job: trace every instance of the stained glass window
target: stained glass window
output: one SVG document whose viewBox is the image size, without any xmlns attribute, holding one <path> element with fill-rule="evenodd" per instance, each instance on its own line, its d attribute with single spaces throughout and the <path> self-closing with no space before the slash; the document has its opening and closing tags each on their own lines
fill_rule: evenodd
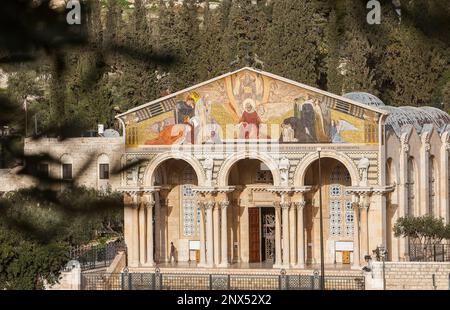
<svg viewBox="0 0 450 310">
<path fill-rule="evenodd" d="M 183 235 L 188 237 L 195 236 L 198 231 L 200 217 L 199 216 L 199 210 L 195 201 L 195 195 L 193 191 L 193 185 L 195 176 L 193 171 L 191 167 L 187 167 L 183 172 L 182 178 L 181 193 L 181 200 L 183 223 Z"/>
<path fill-rule="evenodd" d="M 406 211 L 407 215 L 414 215 L 415 195 L 415 169 L 414 158 L 410 157 L 407 162 L 407 185 L 406 183 L 407 191 L 407 206 Z"/>
<path fill-rule="evenodd" d="M 330 206 L 330 232 L 332 236 L 337 236 L 341 235 L 341 206 L 339 201 L 331 201 Z"/>
<path fill-rule="evenodd" d="M 351 201 L 346 201 L 345 204 L 345 233 L 347 236 L 351 236 L 353 235 L 354 225 L 354 212 Z"/>
<path fill-rule="evenodd" d="M 335 237 L 352 236 L 354 225 L 354 217 L 353 208 L 351 202 L 351 197 L 345 191 L 345 186 L 349 186 L 351 183 L 350 175 L 347 170 L 342 164 L 337 164 L 332 170 L 330 176 L 330 182 L 334 184 L 329 185 L 329 207 L 330 229 L 330 236 Z"/>
<path fill-rule="evenodd" d="M 434 165 L 434 158 L 432 155 L 429 160 L 429 213 L 430 215 L 434 215 L 435 202 L 436 196 L 436 181 Z"/>
</svg>

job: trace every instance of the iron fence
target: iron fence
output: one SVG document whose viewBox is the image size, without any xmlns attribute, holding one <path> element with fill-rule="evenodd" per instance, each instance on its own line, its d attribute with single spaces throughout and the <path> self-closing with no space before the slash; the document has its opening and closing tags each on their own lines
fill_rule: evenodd
<svg viewBox="0 0 450 310">
<path fill-rule="evenodd" d="M 320 277 L 309 275 L 290 275 L 282 274 L 278 275 L 274 274 L 270 275 L 256 274 L 214 274 L 192 273 L 162 273 L 158 272 L 152 273 L 118 273 L 110 274 L 95 272 L 87 272 L 82 273 L 81 286 L 83 290 L 320 290 Z M 363 276 L 325 276 L 325 290 L 365 290 L 365 285 Z"/>
<path fill-rule="evenodd" d="M 75 247 L 70 250 L 70 260 L 77 260 L 80 264 L 82 270 L 87 270 L 104 267 L 108 267 L 117 255 L 118 251 L 126 249 L 125 244 L 123 240 L 120 239 L 113 242 L 110 242 L 106 244 L 102 244 L 85 246 Z"/>
<path fill-rule="evenodd" d="M 409 253 L 410 261 L 423 262 L 450 262 L 450 244 L 426 244 L 410 242 L 409 245 Z"/>
</svg>

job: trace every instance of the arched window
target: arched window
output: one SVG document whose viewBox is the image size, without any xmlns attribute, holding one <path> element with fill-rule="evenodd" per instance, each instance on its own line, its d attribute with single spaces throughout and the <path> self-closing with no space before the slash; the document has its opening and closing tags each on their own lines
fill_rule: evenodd
<svg viewBox="0 0 450 310">
<path fill-rule="evenodd" d="M 256 183 L 272 184 L 273 183 L 273 179 L 272 174 L 270 169 L 266 164 L 262 163 L 260 163 L 256 171 L 256 175 L 255 179 Z"/>
<path fill-rule="evenodd" d="M 389 185 L 393 185 L 395 181 L 396 183 L 394 172 L 392 160 L 392 158 L 389 158 L 386 163 L 386 184 Z M 391 205 L 392 194 L 390 193 L 388 193 L 386 197 L 387 199 L 386 201 L 388 206 Z"/>
<path fill-rule="evenodd" d="M 449 185 L 447 185 L 448 189 L 447 187 L 448 193 L 448 201 L 450 201 L 450 155 L 449 153 L 447 160 L 447 166 L 448 180 L 447 184 Z M 448 213 L 450 210 L 447 210 Z"/>
<path fill-rule="evenodd" d="M 407 196 L 407 204 L 405 212 L 407 216 L 408 215 L 413 216 L 414 214 L 415 198 L 415 166 L 414 159 L 413 157 L 409 157 L 407 163 L 407 180 L 406 184 Z"/>
<path fill-rule="evenodd" d="M 430 156 L 429 161 L 429 195 L 428 199 L 429 203 L 429 208 L 428 212 L 430 215 L 434 215 L 435 208 L 436 204 L 436 177 L 435 172 L 436 174 L 435 167 L 435 161 L 434 156 Z"/>
<path fill-rule="evenodd" d="M 351 201 L 351 196 L 346 193 L 344 189 L 345 187 L 350 185 L 351 183 L 350 175 L 347 170 L 342 164 L 337 164 L 330 173 L 329 200 L 330 231 L 331 237 L 351 236 L 353 235 L 354 223 L 354 216 L 353 207 Z"/>
<path fill-rule="evenodd" d="M 105 180 L 109 179 L 110 175 L 109 163 L 109 159 L 107 155 L 103 154 L 98 157 L 98 178 L 101 180 Z"/>
<path fill-rule="evenodd" d="M 63 180 L 72 180 L 73 178 L 73 161 L 71 156 L 67 154 L 64 154 L 61 158 L 61 176 Z"/>
<path fill-rule="evenodd" d="M 200 208 L 197 207 L 195 200 L 195 195 L 192 189 L 196 179 L 195 172 L 190 165 L 183 170 L 182 174 L 181 197 L 182 214 L 183 222 L 183 235 L 187 237 L 193 237 L 198 235 L 200 222 Z"/>
</svg>

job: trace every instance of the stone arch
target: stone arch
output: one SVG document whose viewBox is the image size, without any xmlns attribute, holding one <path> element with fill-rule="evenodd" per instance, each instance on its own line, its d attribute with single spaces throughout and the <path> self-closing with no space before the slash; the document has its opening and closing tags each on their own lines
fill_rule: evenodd
<svg viewBox="0 0 450 310">
<path fill-rule="evenodd" d="M 351 178 L 351 182 L 352 186 L 359 186 L 359 176 L 357 167 L 355 164 L 347 155 L 330 151 L 321 151 L 321 158 L 331 158 L 336 160 L 343 164 L 346 168 L 350 174 Z M 297 167 L 294 174 L 294 186 L 305 186 L 304 181 L 306 173 L 311 164 L 318 160 L 318 153 L 314 152 L 309 154 L 302 159 L 300 163 Z"/>
<path fill-rule="evenodd" d="M 268 155 L 258 152 L 253 152 L 243 151 L 232 155 L 227 158 L 222 164 L 219 171 L 217 179 L 217 183 L 219 187 L 228 186 L 228 179 L 230 171 L 234 164 L 244 159 L 254 159 L 259 160 L 268 166 L 272 174 L 273 180 L 275 186 L 279 186 L 281 178 L 279 173 L 277 161 Z"/>
<path fill-rule="evenodd" d="M 390 157 L 386 159 L 386 167 L 385 171 L 386 177 L 385 176 L 386 184 L 387 185 L 395 185 L 399 184 L 399 176 L 397 172 L 397 170 L 396 163 L 392 157 Z"/>
<path fill-rule="evenodd" d="M 61 165 L 62 164 L 73 164 L 73 158 L 70 154 L 66 153 L 64 153 L 60 158 Z"/>
<path fill-rule="evenodd" d="M 97 163 L 100 164 L 109 164 L 110 162 L 109 156 L 107 154 L 103 153 L 102 153 L 98 155 L 97 159 Z"/>
<path fill-rule="evenodd" d="M 154 178 L 158 167 L 164 162 L 171 159 L 182 160 L 191 165 L 197 176 L 198 184 L 200 186 L 205 184 L 205 174 L 203 168 L 201 164 L 197 159 L 192 156 L 188 154 L 179 153 L 175 154 L 172 152 L 166 152 L 158 155 L 150 161 L 146 168 L 144 176 L 144 184 L 151 187 L 154 183 Z"/>
</svg>

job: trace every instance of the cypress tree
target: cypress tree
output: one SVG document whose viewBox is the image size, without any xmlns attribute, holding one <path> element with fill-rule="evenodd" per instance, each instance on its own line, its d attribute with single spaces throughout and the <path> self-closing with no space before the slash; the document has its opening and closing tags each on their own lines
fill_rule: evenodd
<svg viewBox="0 0 450 310">
<path fill-rule="evenodd" d="M 373 55 L 373 48 L 367 37 L 366 20 L 365 10 L 362 2 L 350 0 L 346 0 L 345 5 L 346 13 L 344 19 L 345 28 L 343 50 L 344 65 L 343 70 L 344 75 L 342 89 L 344 93 L 355 91 L 365 91 L 377 95 L 376 84 L 374 78 L 374 70 L 371 63 L 371 58 Z"/>
<path fill-rule="evenodd" d="M 172 42 L 177 60 L 176 64 L 172 68 L 172 87 L 177 90 L 190 86 L 198 82 L 198 75 L 197 73 L 198 65 L 202 60 L 199 56 L 200 37 L 199 33 L 198 6 L 196 0 L 184 0 L 180 8 L 176 11 L 174 27 L 174 41 Z"/>
<path fill-rule="evenodd" d="M 198 79 L 201 81 L 207 80 L 224 73 L 228 71 L 229 68 L 226 62 L 224 52 L 224 33 L 222 30 L 222 15 L 223 11 L 220 9 L 211 12 L 209 0 L 206 0 L 204 9 L 202 29 L 200 31 L 200 44 L 198 54 L 198 59 L 200 60 L 198 63 Z"/>
<path fill-rule="evenodd" d="M 333 93 L 341 95 L 342 91 L 342 77 L 340 65 L 341 65 L 340 41 L 339 26 L 337 14 L 336 10 L 332 9 L 329 16 L 329 27 L 327 27 L 326 36 L 327 51 L 326 62 L 327 90 Z"/>
<path fill-rule="evenodd" d="M 175 10 L 175 5 L 173 0 L 169 0 L 166 5 L 165 0 L 160 0 L 158 4 L 157 35 L 156 43 L 158 52 L 176 56 L 176 49 L 173 43 L 176 41 L 175 26 L 176 19 Z M 171 69 L 158 64 L 157 69 L 157 82 L 159 95 L 163 95 L 174 91 L 173 82 L 175 79 L 174 75 Z M 178 58 L 174 61 L 177 62 Z"/>
<path fill-rule="evenodd" d="M 318 59 L 318 42 L 321 40 L 319 28 L 317 21 L 321 18 L 315 3 L 305 0 L 292 1 L 287 0 L 274 1 L 273 8 L 272 23 L 270 24 L 266 52 L 267 70 L 294 80 L 311 85 L 317 85 L 319 76 L 317 67 Z"/>
<path fill-rule="evenodd" d="M 384 55 L 382 64 L 384 73 L 383 77 L 389 86 L 386 90 L 384 98 L 389 104 L 401 106 L 408 105 L 418 106 L 425 105 L 432 105 L 435 87 L 445 67 L 445 62 L 438 48 L 431 46 L 423 36 L 415 31 L 414 28 L 401 25 L 390 34 L 390 42 L 387 47 Z"/>
<path fill-rule="evenodd" d="M 227 42 L 226 51 L 226 57 L 230 64 L 231 71 L 246 66 L 254 66 L 257 52 L 257 43 L 259 22 L 256 7 L 251 0 L 234 0 L 231 5 L 226 33 L 227 33 L 226 42 Z"/>
<path fill-rule="evenodd" d="M 120 82 L 116 85 L 122 98 L 125 109 L 137 106 L 145 103 L 157 97 L 156 84 L 156 67 L 152 58 L 153 52 L 153 48 L 147 16 L 148 11 L 142 0 L 135 0 L 133 12 L 130 18 L 131 19 L 124 40 L 126 49 L 124 57 L 121 64 Z"/>
</svg>

